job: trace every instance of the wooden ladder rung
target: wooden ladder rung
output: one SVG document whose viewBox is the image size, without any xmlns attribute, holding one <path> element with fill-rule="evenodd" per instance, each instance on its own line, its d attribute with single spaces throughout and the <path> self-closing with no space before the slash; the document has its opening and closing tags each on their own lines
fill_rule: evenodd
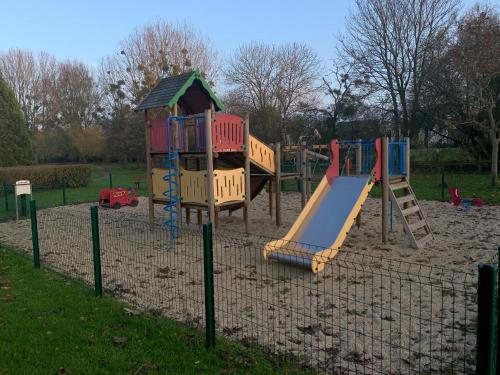
<svg viewBox="0 0 500 375">
<path fill-rule="evenodd" d="M 406 181 L 403 181 L 403 182 L 392 184 L 389 185 L 392 191 L 410 187 Z"/>
<path fill-rule="evenodd" d="M 427 235 L 423 237 L 416 241 L 417 245 L 419 248 L 423 246 L 428 242 L 433 239 L 433 237 L 432 233 L 428 233 Z"/>
<path fill-rule="evenodd" d="M 402 213 L 404 216 L 408 216 L 415 213 L 420 211 L 420 207 L 416 205 L 417 206 L 408 207 L 410 208 L 404 209 L 403 208 Z"/>
<path fill-rule="evenodd" d="M 396 198 L 397 203 L 401 206 L 406 203 L 413 201 L 415 201 L 415 197 L 412 195 L 407 195 L 402 197 Z"/>
<path fill-rule="evenodd" d="M 409 225 L 410 230 L 413 232 L 414 232 L 420 228 L 421 228 L 427 225 L 425 220 L 421 220 L 417 222 Z"/>
</svg>

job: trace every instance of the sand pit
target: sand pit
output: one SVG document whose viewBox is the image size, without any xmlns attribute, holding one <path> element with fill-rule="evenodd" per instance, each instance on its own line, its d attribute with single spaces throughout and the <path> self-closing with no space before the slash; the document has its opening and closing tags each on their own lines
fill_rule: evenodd
<svg viewBox="0 0 500 375">
<path fill-rule="evenodd" d="M 474 365 L 476 307 L 475 294 L 477 264 L 496 259 L 496 248 L 500 242 L 500 207 L 472 208 L 468 213 L 441 202 L 420 202 L 437 239 L 418 251 L 410 247 L 400 225 L 396 223 L 388 244 L 382 245 L 380 238 L 380 200 L 368 199 L 363 209 L 361 228 L 352 229 L 341 252 L 322 274 L 316 276 L 302 269 L 263 261 L 261 252 L 266 240 L 283 236 L 300 212 L 300 194 L 283 193 L 283 225 L 277 229 L 269 213 L 266 194 L 255 198 L 250 214 L 252 235 L 239 234 L 245 229 L 240 212 L 220 215 L 220 227 L 214 239 L 214 273 L 217 329 L 227 335 L 257 342 L 275 350 L 300 356 L 306 362 L 322 369 L 343 373 L 356 372 L 398 374 L 424 369 L 437 373 L 453 366 L 455 373 L 469 373 Z M 156 206 L 159 226 L 152 232 L 147 224 L 147 203 L 142 199 L 139 207 L 100 211 L 103 281 L 106 289 L 146 310 L 153 310 L 175 319 L 192 324 L 203 324 L 203 253 L 201 231 L 197 228 L 183 229 L 174 250 L 168 250 L 169 240 L 161 227 L 162 207 Z M 91 284 L 93 278 L 89 204 L 82 204 L 39 211 L 39 226 L 42 263 L 85 280 Z M 31 252 L 31 233 L 28 221 L 0 223 L 0 243 Z"/>
</svg>

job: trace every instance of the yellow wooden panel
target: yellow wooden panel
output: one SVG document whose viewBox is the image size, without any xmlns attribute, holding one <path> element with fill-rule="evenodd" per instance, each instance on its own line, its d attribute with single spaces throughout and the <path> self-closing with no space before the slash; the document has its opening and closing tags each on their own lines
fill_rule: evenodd
<svg viewBox="0 0 500 375">
<path fill-rule="evenodd" d="M 245 200 L 245 181 L 244 168 L 226 170 L 218 169 L 214 170 L 214 197 L 216 206 L 228 202 L 240 202 Z M 189 171 L 181 168 L 180 187 L 181 203 L 188 203 L 206 205 L 208 200 L 207 183 L 207 179 L 206 170 L 200 171 Z M 153 168 L 153 197 L 157 199 L 164 198 L 163 192 L 167 190 L 167 184 L 163 178 L 168 173 L 168 169 L 162 168 Z"/>
<path fill-rule="evenodd" d="M 228 202 L 237 201 L 243 201 L 245 198 L 245 181 L 244 168 L 236 168 L 238 169 L 222 170 L 218 169 L 214 171 L 214 187 L 215 205 L 217 205 Z"/>
<path fill-rule="evenodd" d="M 271 173 L 275 173 L 275 159 L 274 150 L 270 147 L 256 138 L 250 134 L 250 157 L 253 162 L 262 168 Z"/>
<path fill-rule="evenodd" d="M 208 200 L 207 187 L 207 180 L 206 171 L 190 171 L 181 169 L 181 182 L 180 186 L 181 196 L 181 203 L 190 203 L 206 205 Z"/>
<path fill-rule="evenodd" d="M 167 185 L 168 185 L 166 181 L 164 181 L 164 176 L 168 173 L 168 169 L 166 168 L 153 168 L 152 171 L 153 196 L 153 198 L 157 199 L 161 199 L 165 198 L 163 193 L 167 190 Z"/>
</svg>

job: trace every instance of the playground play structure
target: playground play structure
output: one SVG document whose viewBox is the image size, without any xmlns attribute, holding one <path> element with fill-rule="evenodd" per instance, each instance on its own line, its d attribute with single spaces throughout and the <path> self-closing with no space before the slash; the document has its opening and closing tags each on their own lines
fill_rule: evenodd
<svg viewBox="0 0 500 375">
<path fill-rule="evenodd" d="M 281 224 L 281 180 L 296 179 L 301 181 L 303 210 L 285 237 L 280 240 L 269 242 L 264 249 L 264 258 L 305 266 L 315 272 L 323 270 L 325 264 L 337 254 L 354 222 L 360 223 L 361 208 L 373 186 L 377 183 L 382 184 L 382 241 L 387 243 L 389 228 L 389 218 L 392 225 L 392 209 L 394 205 L 415 248 L 423 247 L 433 236 L 409 182 L 409 141 L 391 142 L 386 138 L 369 141 L 332 141 L 331 145 L 305 146 L 286 146 L 286 152 L 296 152 L 299 159 L 296 173 L 281 173 L 281 150 L 280 142 L 271 147 L 250 134 L 249 118 L 223 113 L 223 106 L 199 71 L 176 76 L 162 79 L 137 108 L 145 111 L 146 135 L 149 221 L 154 224 L 154 204 L 162 204 L 166 213 L 165 223 L 173 246 L 178 235 L 184 208 L 186 222 L 191 223 L 191 210 L 196 210 L 198 225 L 203 221 L 202 212 L 207 211 L 210 222 L 217 226 L 219 212 L 227 209 L 230 213 L 242 208 L 246 231 L 249 232 L 249 210 L 252 200 L 267 186 L 269 194 L 269 214 L 273 214 L 273 182 L 274 186 L 276 226 Z M 330 166 L 313 194 L 311 164 L 314 159 L 331 160 Z M 345 159 L 340 158 L 342 150 Z"/>
</svg>

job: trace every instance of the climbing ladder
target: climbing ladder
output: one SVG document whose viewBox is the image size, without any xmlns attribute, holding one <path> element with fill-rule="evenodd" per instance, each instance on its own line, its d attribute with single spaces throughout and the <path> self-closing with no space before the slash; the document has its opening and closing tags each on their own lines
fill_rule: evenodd
<svg viewBox="0 0 500 375">
<path fill-rule="evenodd" d="M 171 125 L 171 121 L 180 121 L 176 116 L 167 116 L 166 122 L 167 148 L 167 157 L 164 166 L 167 170 L 167 172 L 163 178 L 167 185 L 167 189 L 162 193 L 166 199 L 164 209 L 168 215 L 164 223 L 169 232 L 170 248 L 174 248 L 175 244 L 175 240 L 179 234 L 179 225 L 180 213 L 179 209 L 180 203 L 179 178 L 180 175 L 178 159 L 179 161 L 179 150 L 175 145 L 178 141 L 179 132 L 178 131 L 174 133 Z M 177 139 L 174 143 L 171 141 Z M 176 126 L 174 129 L 178 129 Z"/>
<path fill-rule="evenodd" d="M 421 208 L 412 189 L 405 176 L 395 176 L 390 178 L 389 186 L 391 202 L 397 207 L 399 215 L 402 219 L 405 231 L 411 238 L 412 246 L 416 248 L 421 248 L 434 237 Z M 395 192 L 403 190 L 403 195 L 397 194 Z"/>
</svg>

